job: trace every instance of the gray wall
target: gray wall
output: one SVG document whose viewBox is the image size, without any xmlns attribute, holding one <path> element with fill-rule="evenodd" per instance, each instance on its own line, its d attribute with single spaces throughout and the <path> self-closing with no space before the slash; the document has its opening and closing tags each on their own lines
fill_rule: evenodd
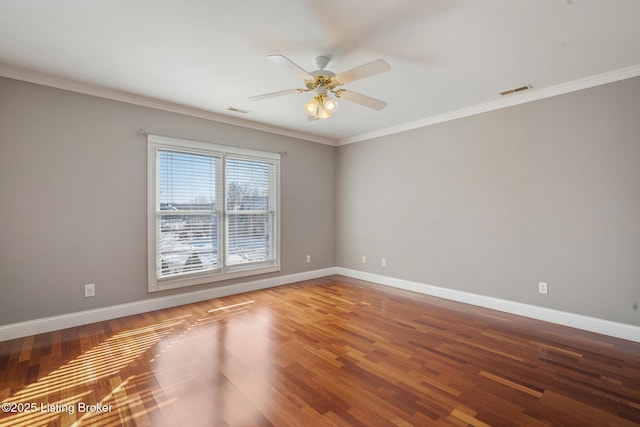
<svg viewBox="0 0 640 427">
<path fill-rule="evenodd" d="M 640 325 L 640 311 L 632 309 L 640 295 L 640 78 L 629 80 L 338 148 L 12 80 L 0 78 L 0 325 L 224 285 L 232 281 L 148 294 L 146 272 L 146 139 L 136 132 L 141 127 L 172 135 L 251 148 L 289 152 L 282 160 L 282 274 L 339 266 L 636 325 Z M 97 297 L 85 299 L 81 285 L 96 282 Z M 548 281 L 550 295 L 537 295 L 537 282 Z M 312 264 L 305 264 L 306 254 L 312 254 Z M 380 267 L 380 258 L 386 258 L 388 267 Z M 359 262 L 363 254 L 369 263 Z"/>
<path fill-rule="evenodd" d="M 343 267 L 640 326 L 640 312 L 632 306 L 640 300 L 640 77 L 373 140 L 339 147 L 337 161 L 337 263 Z M 537 293 L 538 281 L 549 282 L 549 294 L 545 296 Z M 361 255 L 367 255 L 367 264 L 361 264 Z M 380 266 L 383 256 L 387 261 L 387 267 Z"/>
<path fill-rule="evenodd" d="M 146 138 L 137 133 L 139 128 L 146 128 L 162 134 L 251 148 L 287 152 L 281 163 L 282 191 L 282 275 L 335 266 L 335 147 L 310 142 L 50 88 L 8 79 L 0 79 L 0 324 L 6 324 L 235 283 L 231 281 L 147 294 L 146 258 Z M 96 283 L 96 297 L 84 299 L 83 288 L 84 283 Z M 312 264 L 306 264 L 306 254 L 312 254 Z"/>
</svg>

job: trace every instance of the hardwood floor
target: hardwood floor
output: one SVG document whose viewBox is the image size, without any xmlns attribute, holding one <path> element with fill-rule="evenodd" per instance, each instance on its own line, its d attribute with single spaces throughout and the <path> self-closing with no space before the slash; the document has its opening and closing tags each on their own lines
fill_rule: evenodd
<svg viewBox="0 0 640 427">
<path fill-rule="evenodd" d="M 0 342 L 0 426 L 73 425 L 124 426 L 428 426 L 432 425 L 471 426 L 623 426 L 640 425 L 640 344 L 346 278 L 334 276 L 4 342 Z"/>
</svg>

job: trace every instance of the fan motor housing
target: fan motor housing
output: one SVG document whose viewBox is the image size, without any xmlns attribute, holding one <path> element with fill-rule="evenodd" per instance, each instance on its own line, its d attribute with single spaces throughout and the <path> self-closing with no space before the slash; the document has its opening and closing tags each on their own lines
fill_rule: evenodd
<svg viewBox="0 0 640 427">
<path fill-rule="evenodd" d="M 332 90 L 340 84 L 335 79 L 335 73 L 329 71 L 323 70 L 317 70 L 309 73 L 314 77 L 314 80 L 305 80 L 306 87 L 310 90 L 313 90 L 318 87 L 323 86 L 327 87 L 327 89 Z"/>
</svg>

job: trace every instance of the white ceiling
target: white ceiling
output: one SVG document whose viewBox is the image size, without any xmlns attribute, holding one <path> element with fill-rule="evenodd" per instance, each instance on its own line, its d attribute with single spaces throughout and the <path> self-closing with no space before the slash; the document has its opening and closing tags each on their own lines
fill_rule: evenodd
<svg viewBox="0 0 640 427">
<path fill-rule="evenodd" d="M 314 135 L 318 141 L 347 141 L 416 123 L 498 100 L 500 91 L 531 83 L 531 93 L 593 76 L 631 68 L 636 75 L 640 66 L 640 0 L 265 0 L 174 0 L 0 0 L 0 75 L 13 77 L 20 71 L 134 95 L 212 113 L 211 117 L 248 120 L 277 131 Z M 303 86 L 301 78 L 265 58 L 270 54 L 283 54 L 307 70 L 315 70 L 314 57 L 324 55 L 332 57 L 328 69 L 338 73 L 378 58 L 388 61 L 392 71 L 348 84 L 344 87 L 389 102 L 387 108 L 379 112 L 342 100 L 339 109 L 331 119 L 309 122 L 302 107 L 312 95 L 306 93 L 250 102 L 246 97 Z M 227 111 L 228 106 L 249 110 L 246 115 Z"/>
</svg>

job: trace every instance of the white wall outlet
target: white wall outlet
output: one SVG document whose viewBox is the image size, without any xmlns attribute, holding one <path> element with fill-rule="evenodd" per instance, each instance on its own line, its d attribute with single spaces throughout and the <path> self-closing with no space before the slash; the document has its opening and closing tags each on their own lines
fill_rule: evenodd
<svg viewBox="0 0 640 427">
<path fill-rule="evenodd" d="M 366 256 L 363 255 L 361 259 L 362 263 L 365 264 L 366 264 L 367 260 L 366 262 Z"/>
<path fill-rule="evenodd" d="M 311 255 L 307 255 L 306 257 L 306 261 L 307 263 L 311 263 Z"/>
<path fill-rule="evenodd" d="M 86 284 L 85 283 L 84 288 L 85 297 L 94 297 L 95 295 L 95 284 Z"/>
<path fill-rule="evenodd" d="M 539 293 L 542 294 L 548 294 L 548 284 L 545 282 L 539 282 Z"/>
<path fill-rule="evenodd" d="M 386 267 L 386 260 L 387 259 L 383 258 L 381 260 L 381 265 L 382 267 Z"/>
</svg>

